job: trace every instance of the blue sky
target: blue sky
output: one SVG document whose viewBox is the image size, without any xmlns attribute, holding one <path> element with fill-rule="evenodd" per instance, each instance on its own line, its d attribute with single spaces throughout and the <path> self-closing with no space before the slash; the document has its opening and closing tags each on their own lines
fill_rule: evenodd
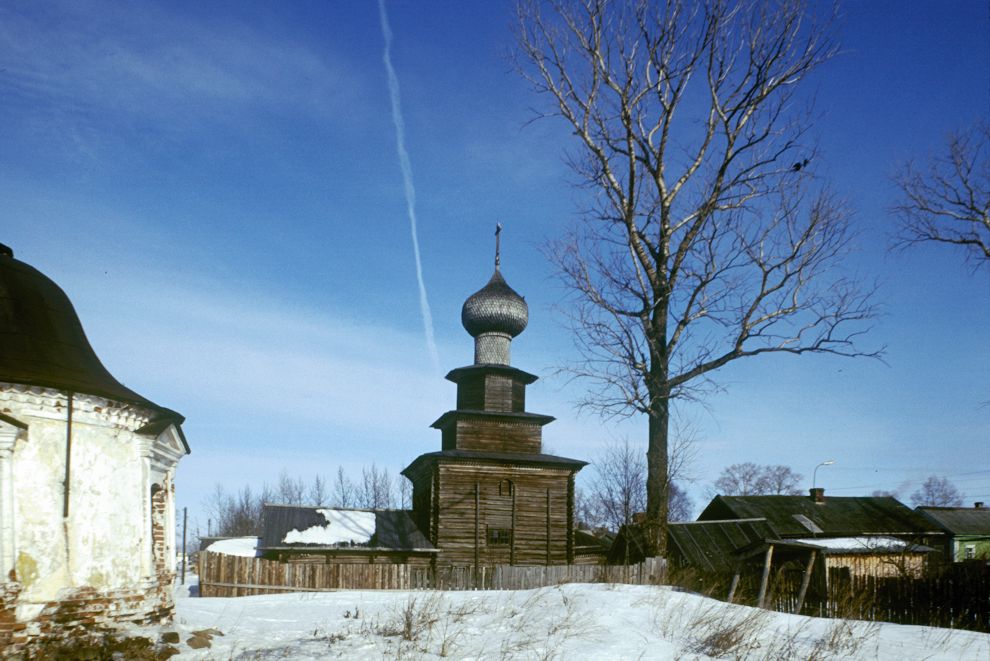
<svg viewBox="0 0 990 661">
<path fill-rule="evenodd" d="M 178 499 L 205 530 L 201 504 L 218 481 L 230 488 L 276 479 L 282 467 L 306 479 L 375 462 L 396 473 L 418 454 L 439 449 L 440 435 L 428 425 L 454 404 L 454 386 L 438 375 L 427 351 L 383 56 L 384 43 L 375 2 L 7 2 L 0 4 L 0 240 L 67 290 L 103 363 L 126 385 L 184 414 L 193 454 L 181 462 Z M 904 500 L 931 473 L 949 477 L 970 500 L 990 500 L 990 272 L 973 272 L 952 249 L 933 247 L 891 253 L 890 176 L 899 162 L 936 153 L 949 133 L 990 115 L 990 30 L 985 2 L 847 2 L 839 35 L 844 53 L 819 71 L 805 91 L 816 98 L 815 142 L 822 153 L 817 169 L 852 206 L 859 237 L 848 268 L 879 284 L 884 313 L 868 337 L 871 345 L 887 345 L 886 362 L 808 356 L 759 358 L 725 367 L 717 376 L 725 390 L 681 411 L 699 436 L 689 489 L 699 507 L 722 467 L 741 461 L 788 464 L 809 479 L 817 462 L 837 460 L 818 474 L 818 483 L 839 496 L 898 489 Z M 601 421 L 573 410 L 579 387 L 552 376 L 553 367 L 573 354 L 570 338 L 552 307 L 562 297 L 539 247 L 573 221 L 584 196 L 563 161 L 570 134 L 554 121 L 526 123 L 538 102 L 508 62 L 513 43 L 510 3 L 452 2 L 387 2 L 414 186 L 423 271 L 442 372 L 472 361 L 472 342 L 459 323 L 460 305 L 491 276 L 493 225 L 503 222 L 503 273 L 530 304 L 531 325 L 513 344 L 513 364 L 545 377 L 530 388 L 529 409 L 559 418 L 545 430 L 546 448 L 558 454 L 591 460 L 609 438 L 645 443 L 643 421 Z"/>
</svg>

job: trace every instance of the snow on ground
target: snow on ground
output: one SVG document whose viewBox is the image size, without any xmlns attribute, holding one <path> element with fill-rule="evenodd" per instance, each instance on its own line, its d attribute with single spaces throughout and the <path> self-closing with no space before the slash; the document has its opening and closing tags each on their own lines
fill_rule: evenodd
<svg viewBox="0 0 990 661">
<path fill-rule="evenodd" d="M 283 541 L 290 544 L 295 543 L 330 545 L 347 542 L 356 543 L 367 543 L 375 533 L 376 527 L 376 520 L 375 513 L 370 511 L 329 509 L 318 509 L 317 512 L 324 516 L 326 524 L 322 526 L 313 526 L 302 531 L 295 529 L 288 532 Z"/>
<path fill-rule="evenodd" d="M 178 630 L 182 639 L 176 659 L 566 659 L 806 659 L 953 660 L 990 658 L 990 635 L 936 628 L 815 618 L 783 614 L 724 603 L 666 587 L 595 584 L 570 584 L 525 591 L 434 592 L 422 591 L 357 591 L 317 592 L 231 598 L 196 598 L 196 585 L 179 587 L 175 622 L 164 630 Z M 185 644 L 194 630 L 217 629 L 210 649 L 193 650 Z"/>
<path fill-rule="evenodd" d="M 241 537 L 219 540 L 209 545 L 206 550 L 210 552 L 243 557 L 258 557 L 257 549 L 258 537 Z"/>
</svg>

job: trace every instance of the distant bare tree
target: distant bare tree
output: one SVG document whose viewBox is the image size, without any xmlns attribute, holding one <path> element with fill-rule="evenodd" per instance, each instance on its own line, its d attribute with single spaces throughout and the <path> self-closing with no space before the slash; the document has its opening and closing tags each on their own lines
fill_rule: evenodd
<svg viewBox="0 0 990 661">
<path fill-rule="evenodd" d="M 206 504 L 206 509 L 215 525 L 212 530 L 213 535 L 226 537 L 237 536 L 254 536 L 260 534 L 262 505 L 266 497 L 270 497 L 271 493 L 266 486 L 256 497 L 249 485 L 245 485 L 242 490 L 232 495 L 227 493 L 221 484 L 217 484 L 213 493 Z"/>
<path fill-rule="evenodd" d="M 349 508 L 357 506 L 357 500 L 356 489 L 353 483 L 348 477 L 342 466 L 338 468 L 333 485 L 333 490 L 331 502 L 332 506 L 336 508 Z"/>
<path fill-rule="evenodd" d="M 668 519 L 673 522 L 687 521 L 692 519 L 694 504 L 691 498 L 684 489 L 680 487 L 676 481 L 672 481 L 670 485 L 669 510 Z"/>
<path fill-rule="evenodd" d="M 786 466 L 780 465 L 760 465 L 750 462 L 731 465 L 723 470 L 719 478 L 715 481 L 714 486 L 716 493 L 723 495 L 741 496 L 760 495 L 800 495 L 801 491 L 798 486 L 804 477 Z"/>
<path fill-rule="evenodd" d="M 875 490 L 871 492 L 871 497 L 889 497 L 898 498 L 898 492 L 889 490 Z"/>
<path fill-rule="evenodd" d="M 614 530 L 633 521 L 633 515 L 646 511 L 646 457 L 644 453 L 631 445 L 627 438 L 620 442 L 610 442 L 592 463 L 593 476 L 588 491 L 583 491 L 578 508 L 586 523 L 595 527 L 603 527 Z M 672 482 L 669 515 L 673 521 L 685 520 L 690 517 L 693 504 L 685 491 Z M 686 443 L 678 442 L 677 446 L 683 449 L 683 453 L 678 455 L 677 467 L 685 469 L 684 453 L 689 453 L 693 448 Z"/>
<path fill-rule="evenodd" d="M 770 495 L 802 495 L 802 490 L 799 485 L 803 479 L 803 475 L 796 473 L 789 467 L 782 465 L 769 465 L 764 467 L 763 472 L 763 489 L 765 494 Z"/>
<path fill-rule="evenodd" d="M 922 485 L 919 489 L 911 494 L 910 498 L 912 506 L 960 507 L 963 501 L 963 496 L 947 478 L 931 475 Z"/>
<path fill-rule="evenodd" d="M 942 157 L 932 159 L 926 168 L 919 170 L 911 164 L 904 165 L 894 179 L 900 190 L 900 199 L 893 209 L 900 220 L 900 243 L 907 245 L 928 242 L 933 242 L 959 246 L 975 268 L 990 264 L 990 123 L 984 122 L 965 132 L 953 134 L 949 138 L 946 152 Z"/>
<path fill-rule="evenodd" d="M 274 494 L 274 500 L 279 504 L 292 505 L 296 505 L 300 506 L 305 504 L 305 498 L 306 488 L 305 484 L 301 478 L 292 478 L 288 473 L 287 469 L 283 468 L 279 475 L 278 484 Z"/>
<path fill-rule="evenodd" d="M 395 499 L 392 480 L 387 468 L 379 470 L 373 461 L 370 468 L 365 466 L 362 470 L 362 479 L 358 491 L 358 506 L 371 509 L 388 509 L 394 506 Z"/>
<path fill-rule="evenodd" d="M 828 12 L 811 11 L 799 0 L 738 2 L 658 0 L 522 0 L 519 6 L 520 70 L 547 103 L 542 116 L 560 117 L 573 137 L 570 165 L 590 192 L 582 224 L 546 249 L 573 297 L 566 305 L 581 358 L 571 370 L 590 385 L 583 405 L 606 416 L 642 414 L 648 417 L 646 508 L 652 554 L 664 554 L 670 485 L 668 448 L 673 400 L 708 393 L 716 371 L 732 361 L 768 353 L 827 353 L 847 356 L 878 355 L 856 348 L 856 340 L 876 313 L 869 291 L 836 268 L 850 247 L 846 208 L 812 172 L 815 153 L 804 141 L 810 119 L 795 94 L 802 80 L 837 53 Z"/>
<path fill-rule="evenodd" d="M 646 499 L 646 457 L 625 439 L 622 443 L 610 443 L 591 465 L 594 475 L 588 495 L 590 501 L 589 505 L 600 525 L 616 531 L 621 526 L 632 522 L 634 514 L 645 511 Z"/>
<path fill-rule="evenodd" d="M 762 474 L 761 467 L 751 462 L 734 464 L 724 469 L 714 484 L 716 492 L 721 495 L 739 495 L 743 496 L 759 494 L 761 487 L 761 480 Z"/>
<path fill-rule="evenodd" d="M 399 506 L 403 509 L 411 509 L 412 505 L 412 484 L 408 479 L 403 476 L 400 476 L 395 479 L 398 485 L 399 497 Z"/>
<path fill-rule="evenodd" d="M 318 507 L 324 507 L 328 505 L 330 501 L 330 492 L 326 480 L 321 475 L 316 474 L 313 481 L 310 486 L 308 493 L 308 498 L 310 505 Z"/>
</svg>

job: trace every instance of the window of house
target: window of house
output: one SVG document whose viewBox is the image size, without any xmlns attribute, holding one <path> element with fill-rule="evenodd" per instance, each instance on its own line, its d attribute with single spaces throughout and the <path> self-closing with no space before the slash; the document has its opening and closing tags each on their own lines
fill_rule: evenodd
<svg viewBox="0 0 990 661">
<path fill-rule="evenodd" d="M 965 559 L 975 559 L 976 555 L 976 549 L 975 545 L 969 544 L 965 546 Z"/>
<path fill-rule="evenodd" d="M 511 530 L 506 528 L 488 528 L 488 544 L 492 546 L 496 546 L 511 545 Z"/>
<path fill-rule="evenodd" d="M 499 483 L 499 496 L 513 496 L 514 486 L 511 480 L 501 480 Z"/>
</svg>

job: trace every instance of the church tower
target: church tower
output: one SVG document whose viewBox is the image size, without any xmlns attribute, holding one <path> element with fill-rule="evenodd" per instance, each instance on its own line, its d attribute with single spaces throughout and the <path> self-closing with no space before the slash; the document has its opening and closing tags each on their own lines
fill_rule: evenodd
<svg viewBox="0 0 990 661">
<path fill-rule="evenodd" d="M 487 284 L 464 302 L 461 316 L 463 326 L 474 339 L 474 364 L 449 371 L 446 378 L 457 385 L 457 408 L 441 415 L 431 426 L 441 431 L 441 451 L 421 455 L 402 472 L 413 484 L 413 512 L 418 525 L 440 551 L 438 563 L 478 566 L 500 564 L 538 565 L 565 564 L 573 562 L 573 526 L 574 476 L 587 462 L 542 453 L 542 428 L 555 418 L 526 411 L 526 387 L 538 378 L 510 365 L 511 341 L 528 326 L 528 307 L 524 299 L 507 284 L 500 271 L 500 256 L 497 242 L 495 270 Z"/>
</svg>

